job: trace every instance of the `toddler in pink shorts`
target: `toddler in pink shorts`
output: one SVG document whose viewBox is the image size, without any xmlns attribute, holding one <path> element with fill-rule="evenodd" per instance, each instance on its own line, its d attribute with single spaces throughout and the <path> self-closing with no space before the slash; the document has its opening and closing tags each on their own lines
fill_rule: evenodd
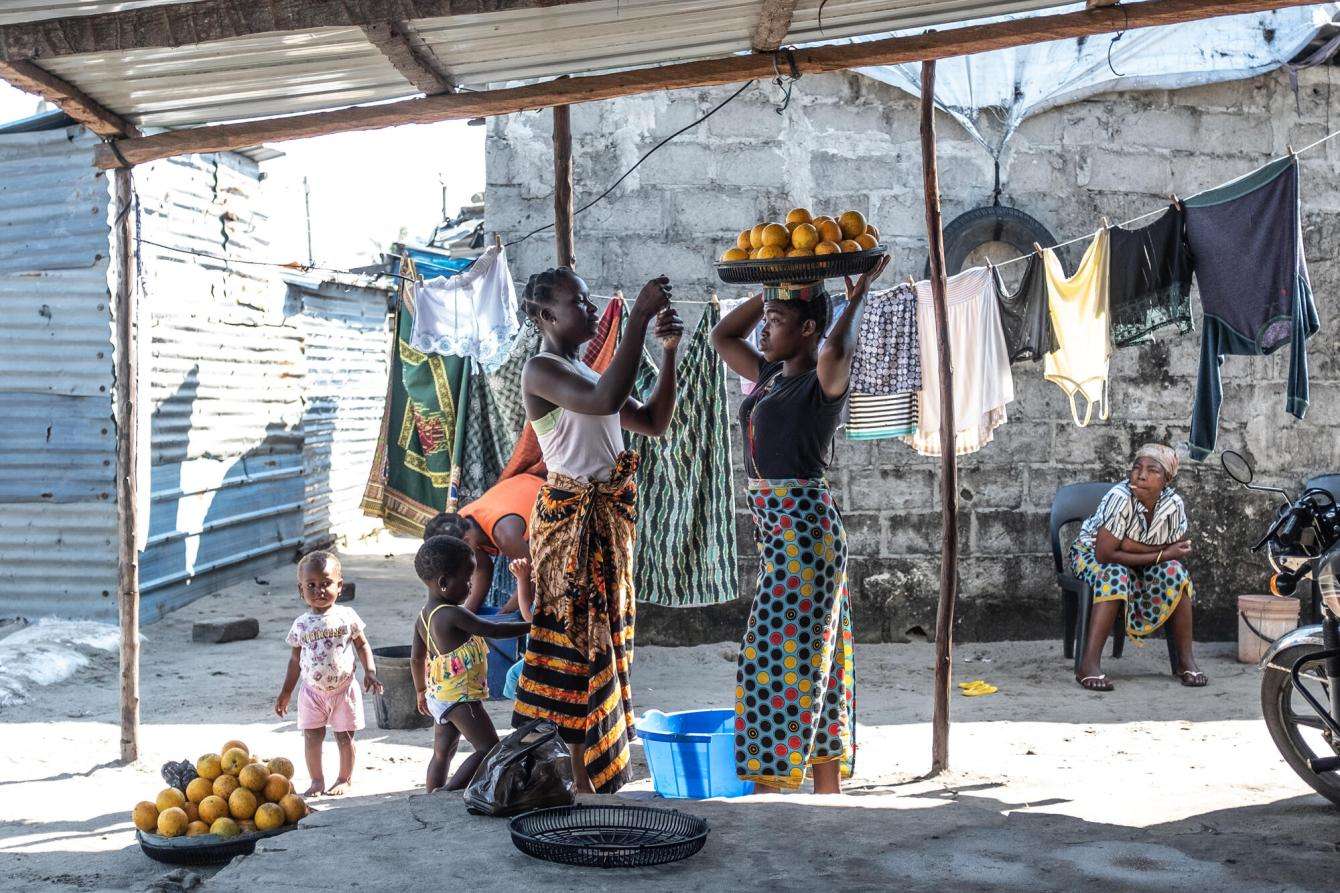
<svg viewBox="0 0 1340 893">
<path fill-rule="evenodd" d="M 317 551 L 304 556 L 298 568 L 299 593 L 310 609 L 295 620 L 285 640 L 292 648 L 287 675 L 274 707 L 277 716 L 285 717 L 294 688 L 301 677 L 297 709 L 298 727 L 303 731 L 305 758 L 311 782 L 305 796 L 342 794 L 349 789 L 355 756 L 353 741 L 355 731 L 364 727 L 362 690 L 381 693 L 383 687 L 376 676 L 372 650 L 364 635 L 364 623 L 353 609 L 335 604 L 342 588 L 342 570 L 338 558 L 330 552 Z M 334 734 L 340 759 L 340 769 L 335 784 L 326 789 L 322 761 L 323 742 L 328 725 Z M 355 654 L 364 666 L 364 683 L 361 691 L 355 680 Z"/>
</svg>

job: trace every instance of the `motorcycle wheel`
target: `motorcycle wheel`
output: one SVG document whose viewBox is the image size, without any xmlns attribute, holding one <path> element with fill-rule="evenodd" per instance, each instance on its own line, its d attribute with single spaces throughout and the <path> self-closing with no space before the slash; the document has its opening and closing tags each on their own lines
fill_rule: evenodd
<svg viewBox="0 0 1340 893">
<path fill-rule="evenodd" d="M 1308 766 L 1308 759 L 1340 753 L 1340 743 L 1323 737 L 1323 724 L 1296 691 L 1289 669 L 1305 654 L 1319 650 L 1315 645 L 1301 645 L 1281 651 L 1264 671 L 1261 687 L 1261 704 L 1266 725 L 1277 748 L 1288 764 L 1310 787 L 1340 807 L 1340 774 L 1335 772 L 1315 773 Z M 1327 703 L 1326 682 L 1318 667 L 1313 665 L 1302 674 L 1309 689 L 1323 704 Z"/>
</svg>

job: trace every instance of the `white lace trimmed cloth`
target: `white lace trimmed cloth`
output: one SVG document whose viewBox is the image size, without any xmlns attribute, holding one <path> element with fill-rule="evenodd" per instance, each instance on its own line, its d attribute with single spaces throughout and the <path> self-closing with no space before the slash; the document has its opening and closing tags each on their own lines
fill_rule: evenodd
<svg viewBox="0 0 1340 893">
<path fill-rule="evenodd" d="M 517 297 L 503 247 L 489 247 L 468 269 L 449 277 L 439 276 L 416 285 L 414 290 L 415 308 L 411 347 L 424 353 L 473 357 L 489 372 L 501 365 L 519 328 L 517 316 Z"/>
</svg>

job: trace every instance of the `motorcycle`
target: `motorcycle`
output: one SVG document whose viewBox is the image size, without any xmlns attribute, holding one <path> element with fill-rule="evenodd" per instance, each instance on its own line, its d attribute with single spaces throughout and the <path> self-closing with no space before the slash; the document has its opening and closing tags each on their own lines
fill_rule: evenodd
<svg viewBox="0 0 1340 893">
<path fill-rule="evenodd" d="M 1221 462 L 1226 473 L 1248 489 L 1278 494 L 1285 499 L 1265 535 L 1251 550 L 1264 551 L 1273 573 L 1270 586 L 1273 595 L 1290 596 L 1305 582 L 1311 603 L 1321 602 L 1321 623 L 1299 627 L 1274 641 L 1260 663 L 1262 712 L 1273 741 L 1288 764 L 1308 785 L 1335 804 L 1340 805 L 1340 543 L 1340 509 L 1330 491 L 1311 487 L 1295 499 L 1285 490 L 1253 483 L 1254 471 L 1244 457 L 1232 451 L 1223 452 Z"/>
</svg>

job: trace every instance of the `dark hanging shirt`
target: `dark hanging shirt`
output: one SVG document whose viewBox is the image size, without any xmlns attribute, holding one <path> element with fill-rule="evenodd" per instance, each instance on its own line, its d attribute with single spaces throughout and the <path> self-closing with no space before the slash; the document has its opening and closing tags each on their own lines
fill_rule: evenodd
<svg viewBox="0 0 1340 893">
<path fill-rule="evenodd" d="M 790 377 L 781 374 L 783 364 L 762 362 L 760 366 L 758 384 L 741 405 L 741 425 L 744 441 L 744 458 L 747 475 L 752 479 L 800 479 L 811 480 L 823 478 L 831 460 L 832 444 L 847 399 L 846 395 L 830 400 L 823 392 L 815 369 Z"/>
<path fill-rule="evenodd" d="M 1040 254 L 1035 253 L 1028 256 L 1025 270 L 1014 293 L 1009 293 L 998 269 L 993 269 L 993 281 L 1010 363 L 1041 361 L 1046 354 L 1056 350 L 1057 342 L 1049 311 L 1046 278 Z"/>
<path fill-rule="evenodd" d="M 1193 328 L 1190 295 L 1192 263 L 1185 235 L 1185 211 L 1174 205 L 1162 216 L 1147 226 L 1134 230 L 1113 227 L 1109 232 L 1109 311 L 1112 339 L 1115 347 L 1128 347 L 1152 341 L 1154 331 L 1167 326 L 1175 326 L 1178 334 L 1185 334 Z"/>
</svg>

